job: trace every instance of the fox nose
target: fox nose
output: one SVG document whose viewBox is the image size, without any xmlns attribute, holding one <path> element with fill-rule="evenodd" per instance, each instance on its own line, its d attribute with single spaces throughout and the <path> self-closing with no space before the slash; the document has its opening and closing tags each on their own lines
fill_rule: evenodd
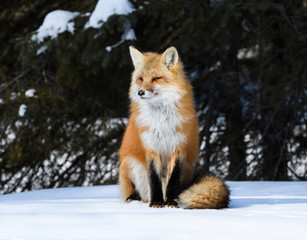
<svg viewBox="0 0 307 240">
<path fill-rule="evenodd" d="M 146 93 L 142 90 L 139 90 L 138 93 L 139 96 L 142 96 Z"/>
</svg>

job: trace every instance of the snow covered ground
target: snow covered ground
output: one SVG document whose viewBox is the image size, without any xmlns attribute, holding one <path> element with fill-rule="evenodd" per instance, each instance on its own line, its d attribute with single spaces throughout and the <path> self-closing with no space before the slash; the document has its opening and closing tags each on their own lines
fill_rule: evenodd
<svg viewBox="0 0 307 240">
<path fill-rule="evenodd" d="M 307 182 L 227 182 L 231 189 L 231 201 L 230 208 L 219 210 L 190 210 L 166 208 L 160 209 L 149 208 L 147 204 L 138 202 L 124 203 L 119 196 L 119 189 L 118 185 L 108 186 L 72 188 L 53 189 L 4 195 L 0 196 L 0 240 L 18 240 L 27 239 L 31 240 L 58 239 L 82 239 L 86 240 L 93 239 L 164 239 L 180 239 L 184 240 L 193 239 L 240 239 L 249 240 L 272 239 L 299 240 L 306 239 L 307 213 Z"/>
</svg>

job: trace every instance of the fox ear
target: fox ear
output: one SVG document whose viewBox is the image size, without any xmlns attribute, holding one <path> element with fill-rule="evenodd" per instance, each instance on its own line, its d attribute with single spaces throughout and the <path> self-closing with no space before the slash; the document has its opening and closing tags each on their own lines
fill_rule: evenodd
<svg viewBox="0 0 307 240">
<path fill-rule="evenodd" d="M 131 57 L 133 62 L 134 67 L 136 68 L 141 66 L 144 60 L 144 55 L 134 47 L 132 46 L 129 47 Z"/>
<path fill-rule="evenodd" d="M 171 65 L 176 66 L 178 62 L 179 58 L 177 50 L 175 47 L 171 47 L 167 49 L 162 55 L 162 60 L 165 65 L 166 65 L 169 69 Z"/>
</svg>

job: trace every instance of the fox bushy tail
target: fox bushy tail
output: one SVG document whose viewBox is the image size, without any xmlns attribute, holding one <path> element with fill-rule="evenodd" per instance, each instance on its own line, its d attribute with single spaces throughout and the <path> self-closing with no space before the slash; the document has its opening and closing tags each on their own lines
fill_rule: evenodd
<svg viewBox="0 0 307 240">
<path fill-rule="evenodd" d="M 179 195 L 179 201 L 185 208 L 190 209 L 212 209 L 227 208 L 229 203 L 229 198 L 230 192 L 223 180 L 213 175 L 209 175 L 203 177 L 196 183 L 184 191 Z"/>
</svg>

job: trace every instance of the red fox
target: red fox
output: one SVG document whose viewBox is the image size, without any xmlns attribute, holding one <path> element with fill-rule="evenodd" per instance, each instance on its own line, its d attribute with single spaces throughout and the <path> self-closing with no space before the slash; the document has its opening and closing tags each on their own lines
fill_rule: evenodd
<svg viewBox="0 0 307 240">
<path fill-rule="evenodd" d="M 130 109 L 130 116 L 119 152 L 120 160 L 119 179 L 122 196 L 128 201 L 135 200 L 141 200 L 145 202 L 150 202 L 149 207 L 178 207 L 177 198 L 182 206 L 186 208 L 224 208 L 228 206 L 229 198 L 229 190 L 222 180 L 214 176 L 203 177 L 198 183 L 192 185 L 193 168 L 198 159 L 198 147 L 199 143 L 198 128 L 198 122 L 194 105 L 192 87 L 184 73 L 182 64 L 175 47 L 168 48 L 163 54 L 149 53 L 142 53 L 130 45 L 130 53 L 134 67 L 129 94 L 131 102 Z"/>
</svg>

